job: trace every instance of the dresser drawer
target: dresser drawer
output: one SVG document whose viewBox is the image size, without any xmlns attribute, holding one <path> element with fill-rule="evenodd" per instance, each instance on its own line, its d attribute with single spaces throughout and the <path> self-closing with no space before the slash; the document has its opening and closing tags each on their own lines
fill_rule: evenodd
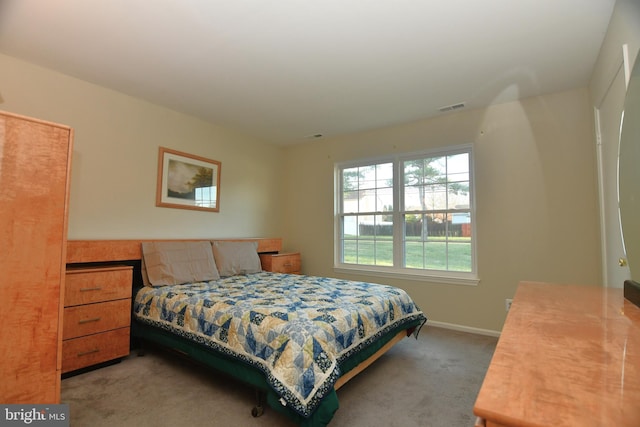
<svg viewBox="0 0 640 427">
<path fill-rule="evenodd" d="M 63 341 L 62 348 L 62 373 L 68 372 L 117 358 L 127 356 L 130 348 L 130 328 L 126 327 L 110 331 L 78 338 Z"/>
<path fill-rule="evenodd" d="M 117 266 L 115 267 L 68 269 L 65 278 L 65 291 L 64 306 L 71 306 L 117 299 L 130 298 L 132 285 L 132 267 L 128 266 Z"/>
<path fill-rule="evenodd" d="M 75 338 L 81 336 L 129 326 L 131 314 L 131 299 L 119 300 L 64 308 L 63 333 L 63 339 Z"/>
<path fill-rule="evenodd" d="M 260 257 L 263 270 L 282 273 L 292 273 L 299 274 L 301 269 L 300 253 L 282 253 L 280 254 L 261 254 Z"/>
</svg>

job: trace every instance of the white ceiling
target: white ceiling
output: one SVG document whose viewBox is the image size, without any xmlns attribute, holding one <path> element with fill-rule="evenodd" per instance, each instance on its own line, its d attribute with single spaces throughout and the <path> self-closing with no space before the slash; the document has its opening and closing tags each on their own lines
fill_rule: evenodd
<svg viewBox="0 0 640 427">
<path fill-rule="evenodd" d="M 587 86 L 616 0 L 170 0 L 0 0 L 0 52 L 94 83 L 281 144 L 308 142 L 310 135 L 322 134 L 327 137 L 412 121 L 440 114 L 437 108 L 462 102 L 471 108 L 558 91 Z"/>
</svg>

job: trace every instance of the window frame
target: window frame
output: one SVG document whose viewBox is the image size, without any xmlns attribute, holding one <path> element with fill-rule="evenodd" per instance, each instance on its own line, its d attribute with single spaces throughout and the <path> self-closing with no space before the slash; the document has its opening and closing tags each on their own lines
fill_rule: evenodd
<svg viewBox="0 0 640 427">
<path fill-rule="evenodd" d="M 466 285 L 477 285 L 480 280 L 477 273 L 477 239 L 476 228 L 474 155 L 473 144 L 459 145 L 408 153 L 401 153 L 385 156 L 334 163 L 334 271 L 341 273 L 366 275 L 378 277 L 400 278 L 425 282 Z M 404 254 L 404 237 L 403 226 L 405 184 L 403 167 L 405 161 L 409 160 L 434 157 L 448 156 L 467 153 L 469 157 L 469 213 L 471 217 L 471 271 L 469 272 L 401 267 Z M 343 212 L 343 186 L 342 171 L 351 168 L 377 165 L 382 163 L 391 163 L 393 170 L 393 209 L 392 213 L 394 226 L 393 237 L 393 266 L 346 263 L 341 262 L 342 256 L 342 218 L 349 216 Z"/>
</svg>

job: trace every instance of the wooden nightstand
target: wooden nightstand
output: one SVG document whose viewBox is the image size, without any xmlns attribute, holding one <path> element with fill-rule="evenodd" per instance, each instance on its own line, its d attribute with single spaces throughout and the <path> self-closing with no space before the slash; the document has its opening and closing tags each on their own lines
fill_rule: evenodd
<svg viewBox="0 0 640 427">
<path fill-rule="evenodd" d="M 130 343 L 131 298 L 133 270 L 131 266 L 108 266 L 110 267 L 84 268 L 68 268 L 66 272 L 66 286 L 64 304 L 62 356 L 62 372 L 64 373 L 129 355 Z"/>
<path fill-rule="evenodd" d="M 276 253 L 272 254 L 259 254 L 263 270 L 268 271 L 281 273 L 300 274 L 301 272 L 301 262 L 300 253 Z"/>
</svg>

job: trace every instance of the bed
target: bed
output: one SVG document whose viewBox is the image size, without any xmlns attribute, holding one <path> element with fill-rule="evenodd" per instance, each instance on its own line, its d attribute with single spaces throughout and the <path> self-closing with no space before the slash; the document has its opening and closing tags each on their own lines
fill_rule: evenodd
<svg viewBox="0 0 640 427">
<path fill-rule="evenodd" d="M 274 410 L 284 413 L 300 426 L 327 426 L 338 408 L 337 389 L 404 337 L 417 333 L 427 319 L 405 291 L 390 286 L 322 277 L 268 272 L 261 269 L 258 254 L 262 249 L 257 241 L 218 241 L 169 242 L 165 241 L 140 242 L 141 280 L 134 289 L 131 332 L 133 338 L 171 348 L 206 366 L 219 370 L 257 388 L 260 399 L 253 411 L 254 416 L 261 415 L 263 399 Z"/>
</svg>

